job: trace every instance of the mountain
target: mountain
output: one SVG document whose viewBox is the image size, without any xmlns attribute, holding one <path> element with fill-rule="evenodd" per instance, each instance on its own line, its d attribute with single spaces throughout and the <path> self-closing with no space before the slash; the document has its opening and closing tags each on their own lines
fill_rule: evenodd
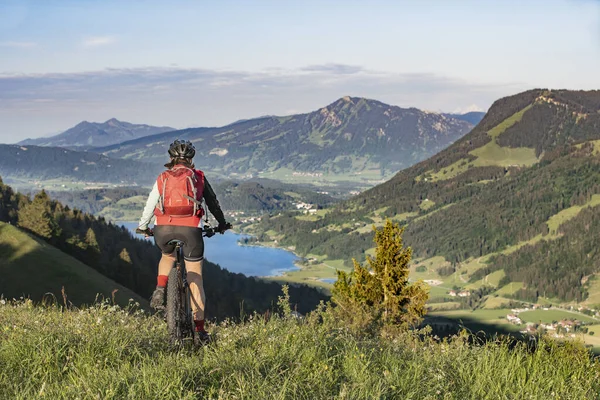
<svg viewBox="0 0 600 400">
<path fill-rule="evenodd" d="M 486 113 L 484 112 L 472 111 L 474 112 L 470 112 L 462 114 L 451 113 L 443 114 L 444 115 L 448 117 L 457 119 L 465 121 L 473 125 L 476 125 L 482 120 Z"/>
<path fill-rule="evenodd" d="M 413 277 L 434 280 L 440 286 L 432 288 L 432 297 L 438 301 L 449 301 L 448 289 L 454 287 L 472 290 L 485 288 L 484 299 L 497 306 L 512 299 L 532 301 L 581 302 L 600 307 L 600 254 L 596 245 L 600 239 L 600 91 L 576 91 L 535 89 L 496 101 L 476 128 L 445 150 L 428 159 L 400 172 L 390 180 L 334 207 L 316 221 L 301 219 L 290 213 L 263 219 L 258 227 L 262 232 L 273 231 L 283 245 L 294 245 L 299 254 L 327 255 L 331 259 L 363 258 L 372 246 L 371 224 L 380 225 L 386 217 L 405 225 L 404 239 L 420 262 L 413 271 Z"/>
<path fill-rule="evenodd" d="M 162 169 L 162 165 L 149 166 L 132 160 L 110 158 L 100 154 L 82 151 L 76 151 L 53 147 L 28 146 L 20 145 L 0 145 L 0 174 L 6 178 L 15 178 L 33 181 L 42 181 L 52 179 L 57 179 L 67 182 L 73 181 L 123 183 L 134 184 L 150 184 Z"/>
<path fill-rule="evenodd" d="M 240 177 L 252 175 L 282 180 L 304 177 L 309 183 L 331 176 L 337 179 L 376 180 L 409 166 L 443 149 L 471 130 L 473 124 L 440 114 L 426 112 L 413 108 L 406 109 L 363 98 L 344 97 L 326 107 L 310 113 L 280 117 L 270 116 L 242 121 L 218 128 L 193 128 L 151 136 L 93 150 L 107 155 L 156 163 L 165 163 L 167 146 L 176 138 L 191 140 L 197 147 L 196 163 L 208 171 L 226 177 Z"/>
<path fill-rule="evenodd" d="M 126 141 L 169 131 L 173 131 L 176 129 L 169 127 L 158 127 L 141 124 L 134 124 L 122 121 L 112 118 L 103 123 L 97 123 L 84 121 L 60 134 L 53 136 L 34 139 L 27 139 L 17 144 L 30 145 L 46 146 L 70 148 L 86 148 L 110 145 Z"/>
</svg>

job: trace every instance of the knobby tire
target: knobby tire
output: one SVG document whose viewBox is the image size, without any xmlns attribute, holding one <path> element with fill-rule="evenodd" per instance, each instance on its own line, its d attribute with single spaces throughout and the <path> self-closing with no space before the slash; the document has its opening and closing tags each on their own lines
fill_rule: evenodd
<svg viewBox="0 0 600 400">
<path fill-rule="evenodd" d="M 189 288 L 184 288 L 181 275 L 177 268 L 172 268 L 169 274 L 167 286 L 167 297 L 166 314 L 168 333 L 172 343 L 176 345 L 182 345 L 185 338 L 189 337 L 193 339 L 193 333 L 191 315 L 191 309 Z"/>
</svg>

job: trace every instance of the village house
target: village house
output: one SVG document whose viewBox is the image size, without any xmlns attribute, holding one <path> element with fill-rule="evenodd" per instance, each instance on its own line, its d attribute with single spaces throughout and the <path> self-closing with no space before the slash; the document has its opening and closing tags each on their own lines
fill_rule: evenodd
<svg viewBox="0 0 600 400">
<path fill-rule="evenodd" d="M 540 327 L 546 330 L 556 330 L 556 325 L 554 324 L 547 324 L 544 323 L 540 324 Z"/>
<path fill-rule="evenodd" d="M 522 322 L 520 318 L 515 314 L 508 314 L 506 317 L 507 320 L 512 323 L 517 324 L 521 324 Z"/>
<path fill-rule="evenodd" d="M 579 325 L 579 321 L 563 320 L 558 322 L 558 325 L 562 326 L 567 332 L 574 330 L 575 327 Z"/>
</svg>

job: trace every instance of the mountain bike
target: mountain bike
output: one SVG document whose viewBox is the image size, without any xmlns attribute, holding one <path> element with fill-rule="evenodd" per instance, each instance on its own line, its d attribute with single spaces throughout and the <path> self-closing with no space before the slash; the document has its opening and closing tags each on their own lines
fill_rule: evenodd
<svg viewBox="0 0 600 400">
<path fill-rule="evenodd" d="M 195 333 L 192 314 L 190 285 L 187 280 L 187 274 L 183 254 L 183 242 L 174 240 L 168 243 L 175 245 L 176 260 L 175 267 L 169 272 L 166 290 L 166 305 L 165 310 L 168 333 L 171 343 L 179 346 L 183 345 L 186 340 L 190 340 L 193 344 Z M 211 237 L 219 232 L 216 228 L 205 226 L 202 230 L 203 237 Z M 138 229 L 136 233 L 148 236 L 153 236 L 153 232 L 149 229 L 142 231 Z M 229 223 L 226 229 L 232 229 Z"/>
</svg>

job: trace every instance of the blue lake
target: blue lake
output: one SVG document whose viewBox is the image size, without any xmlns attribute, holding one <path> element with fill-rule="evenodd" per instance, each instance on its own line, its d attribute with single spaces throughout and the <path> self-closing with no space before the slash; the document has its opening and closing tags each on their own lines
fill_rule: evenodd
<svg viewBox="0 0 600 400">
<path fill-rule="evenodd" d="M 299 269 L 294 264 L 299 258 L 291 252 L 281 249 L 256 246 L 240 246 L 237 240 L 247 236 L 238 234 L 229 231 L 222 235 L 218 234 L 210 238 L 204 238 L 205 248 L 205 258 L 210 261 L 219 265 L 223 268 L 236 273 L 241 273 L 247 276 L 274 276 L 281 275 L 285 272 Z M 134 237 L 141 238 L 141 235 L 136 235 L 137 222 L 117 222 L 118 225 L 122 225 L 128 229 Z"/>
</svg>

